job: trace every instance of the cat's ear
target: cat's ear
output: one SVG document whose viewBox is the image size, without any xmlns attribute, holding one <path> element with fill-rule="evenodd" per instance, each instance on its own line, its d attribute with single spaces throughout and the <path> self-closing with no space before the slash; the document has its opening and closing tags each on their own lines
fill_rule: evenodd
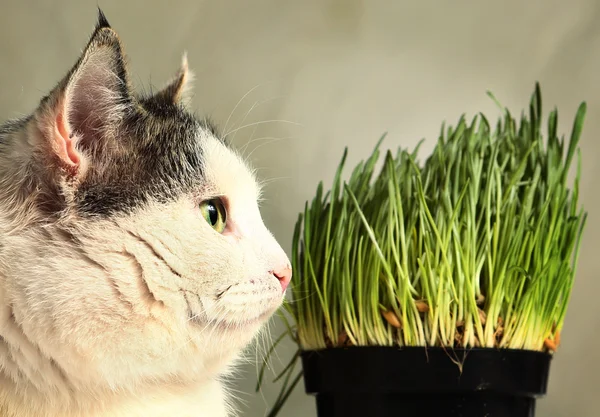
<svg viewBox="0 0 600 417">
<path fill-rule="evenodd" d="M 188 64 L 187 55 L 185 52 L 182 57 L 180 68 L 172 79 L 160 90 L 153 95 L 153 98 L 169 104 L 181 104 L 188 105 L 191 98 L 191 92 L 193 80 L 193 74 L 189 69 Z"/>
<path fill-rule="evenodd" d="M 97 23 L 94 31 L 80 58 L 67 75 L 41 103 L 36 116 L 42 139 L 41 152 L 48 157 L 47 161 L 53 165 L 57 165 L 62 171 L 74 176 L 83 174 L 89 162 L 86 156 L 101 150 L 114 135 L 116 129 L 131 104 L 132 96 L 130 89 L 123 50 L 117 34 L 110 26 L 103 13 L 99 10 Z"/>
</svg>

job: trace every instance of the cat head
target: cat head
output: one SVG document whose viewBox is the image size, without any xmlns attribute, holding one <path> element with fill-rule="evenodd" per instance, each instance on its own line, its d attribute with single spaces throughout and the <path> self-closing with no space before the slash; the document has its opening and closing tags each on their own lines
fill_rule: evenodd
<svg viewBox="0 0 600 417">
<path fill-rule="evenodd" d="M 135 94 L 130 83 L 121 41 L 101 12 L 95 30 L 77 63 L 43 100 L 31 116 L 0 127 L 0 336 L 13 354 L 0 359 L 22 369 L 18 374 L 36 385 L 103 386 L 132 388 L 145 382 L 171 378 L 182 380 L 211 376 L 252 339 L 261 326 L 280 305 L 292 274 L 288 258 L 262 221 L 258 205 L 260 187 L 248 166 L 206 121 L 198 119 L 183 105 L 191 77 L 185 59 L 179 72 L 163 89 L 148 95 Z M 46 365 L 50 372 L 35 372 Z M 34 359 L 23 352 L 35 352 Z"/>
</svg>

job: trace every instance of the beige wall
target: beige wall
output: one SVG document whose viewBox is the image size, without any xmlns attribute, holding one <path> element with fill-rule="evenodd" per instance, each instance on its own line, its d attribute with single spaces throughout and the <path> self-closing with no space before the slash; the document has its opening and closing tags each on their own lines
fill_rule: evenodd
<svg viewBox="0 0 600 417">
<path fill-rule="evenodd" d="M 582 146 L 584 160 L 582 198 L 590 214 L 582 250 L 579 272 L 561 348 L 553 365 L 549 396 L 540 403 L 538 416 L 598 416 L 598 390 L 600 386 L 600 287 L 598 245 L 600 202 L 598 187 L 600 148 L 598 111 L 600 103 L 600 25 L 600 3 L 594 0 L 466 1 L 335 0 L 175 1 L 160 2 L 101 0 L 100 5 L 125 41 L 136 83 L 161 85 L 177 67 L 181 53 L 188 50 L 190 63 L 197 75 L 195 105 L 199 113 L 211 115 L 222 127 L 239 100 L 252 89 L 233 114 L 228 129 L 263 121 L 278 120 L 237 130 L 235 144 L 246 147 L 261 176 L 270 179 L 263 211 L 267 223 L 288 252 L 293 224 L 305 200 L 311 197 L 319 179 L 329 180 L 345 145 L 350 145 L 350 163 L 364 157 L 384 130 L 389 132 L 386 146 L 413 146 L 422 136 L 430 140 L 423 151 L 428 152 L 443 119 L 453 124 L 461 112 L 484 111 L 496 118 L 496 109 L 485 93 L 489 88 L 516 113 L 526 106 L 535 81 L 541 81 L 546 109 L 557 104 L 566 134 L 580 100 L 588 100 L 588 115 Z M 94 25 L 96 1 L 0 1 L 0 115 L 2 119 L 30 111 L 42 95 L 69 69 Z M 270 385 L 262 396 L 254 396 L 255 367 L 248 365 L 235 385 L 247 403 L 244 416 L 263 416 L 266 402 L 273 399 L 276 387 Z M 293 417 L 314 415 L 312 399 L 305 396 L 300 386 L 282 415 Z"/>
</svg>

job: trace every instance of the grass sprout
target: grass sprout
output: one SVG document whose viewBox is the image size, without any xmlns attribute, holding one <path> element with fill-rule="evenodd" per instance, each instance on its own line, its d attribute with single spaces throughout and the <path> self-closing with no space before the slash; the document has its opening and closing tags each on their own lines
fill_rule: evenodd
<svg viewBox="0 0 600 417">
<path fill-rule="evenodd" d="M 581 159 L 578 147 L 586 111 L 585 102 L 578 107 L 569 141 L 557 135 L 558 116 L 556 108 L 549 114 L 543 139 L 541 87 L 537 83 L 528 108 L 517 121 L 506 108 L 493 128 L 482 113 L 469 121 L 462 115 L 455 127 L 443 125 L 433 152 L 422 164 L 417 161 L 418 150 L 381 151 L 382 136 L 369 158 L 355 165 L 348 180 L 342 180 L 347 154 L 345 149 L 329 192 L 319 182 L 314 199 L 307 202 L 295 226 L 292 251 L 292 301 L 286 302 L 279 316 L 286 322 L 286 333 L 297 343 L 299 351 L 352 346 L 411 346 L 461 348 L 477 347 L 556 351 L 576 273 L 580 241 L 587 214 L 578 204 Z M 269 416 L 275 416 L 303 374 L 295 368 L 297 353 L 277 378 L 285 383 Z M 577 163 L 574 184 L 568 188 L 568 175 L 575 158 Z M 374 167 L 383 158 L 382 168 L 376 172 Z"/>
</svg>

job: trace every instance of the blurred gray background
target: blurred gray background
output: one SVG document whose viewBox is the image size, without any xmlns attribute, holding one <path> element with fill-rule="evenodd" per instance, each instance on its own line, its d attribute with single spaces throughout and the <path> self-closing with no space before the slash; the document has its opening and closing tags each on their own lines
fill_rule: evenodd
<svg viewBox="0 0 600 417">
<path fill-rule="evenodd" d="M 493 120 L 500 114 L 485 92 L 490 89 L 515 114 L 526 108 L 536 80 L 541 81 L 545 111 L 557 105 L 562 132 L 569 134 L 575 110 L 582 100 L 588 101 L 588 113 L 582 141 L 583 161 L 582 201 L 590 215 L 582 247 L 577 280 L 560 349 L 554 361 L 548 397 L 539 402 L 539 417 L 570 416 L 597 417 L 600 390 L 600 288 L 598 245 L 600 202 L 598 187 L 600 148 L 600 82 L 600 3 L 596 0 L 465 1 L 341 0 L 170 1 L 166 2 L 101 0 L 99 4 L 124 41 L 137 87 L 160 86 L 177 70 L 182 52 L 187 51 L 191 68 L 196 72 L 194 109 L 213 118 L 223 130 L 230 131 L 235 143 L 259 170 L 260 177 L 268 182 L 263 210 L 264 220 L 289 254 L 295 217 L 323 179 L 328 185 L 345 146 L 350 146 L 349 166 L 366 157 L 381 134 L 388 131 L 385 147 L 414 146 L 420 138 L 427 138 L 422 155 L 429 153 L 443 121 L 454 124 L 463 111 L 470 116 L 481 110 Z M 31 112 L 39 100 L 71 67 L 90 34 L 96 19 L 96 1 L 0 1 L 0 119 Z M 262 417 L 280 387 L 269 383 L 260 394 L 254 394 L 257 354 L 250 350 L 248 362 L 233 383 L 242 402 L 243 416 Z M 314 403 L 299 385 L 281 416 L 315 416 Z M 283 346 L 274 364 L 279 369 L 294 347 Z M 274 320 L 270 333 L 276 337 L 282 328 Z M 265 339 L 261 339 L 257 350 L 264 350 Z"/>
</svg>

